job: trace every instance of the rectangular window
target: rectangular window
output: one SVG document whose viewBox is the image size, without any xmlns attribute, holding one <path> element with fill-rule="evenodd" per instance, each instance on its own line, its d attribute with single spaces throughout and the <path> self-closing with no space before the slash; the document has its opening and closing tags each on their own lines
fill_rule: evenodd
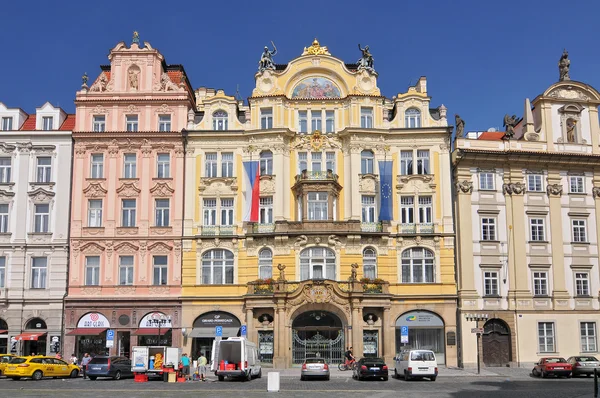
<svg viewBox="0 0 600 398">
<path fill-rule="evenodd" d="M 586 221 L 587 220 L 579 219 L 576 219 L 572 220 L 572 226 L 573 242 L 587 242 Z"/>
<path fill-rule="evenodd" d="M 47 257 L 33 257 L 31 264 L 31 289 L 46 289 L 47 273 Z"/>
<path fill-rule="evenodd" d="M 310 192 L 307 194 L 308 200 L 308 220 L 328 220 L 328 194 L 324 192 Z"/>
<path fill-rule="evenodd" d="M 331 170 L 334 174 L 336 170 L 335 152 L 326 152 L 326 170 Z"/>
<path fill-rule="evenodd" d="M 102 227 L 102 199 L 98 200 L 88 200 L 88 227 Z"/>
<path fill-rule="evenodd" d="M 496 271 L 484 271 L 484 296 L 499 296 L 499 273 Z"/>
<path fill-rule="evenodd" d="M 272 263 L 272 253 L 269 249 L 264 249 L 259 252 L 259 278 L 263 279 L 272 278 L 272 272 L 273 268 Z"/>
<path fill-rule="evenodd" d="M 260 111 L 261 125 L 261 129 L 272 129 L 273 127 L 273 109 L 271 108 L 261 108 Z"/>
<path fill-rule="evenodd" d="M 494 181 L 494 173 L 486 172 L 483 172 L 479 173 L 479 183 L 480 181 L 479 188 L 481 190 L 495 190 Z"/>
<path fill-rule="evenodd" d="M 414 198 L 409 196 L 401 196 L 401 220 L 402 224 L 414 224 Z"/>
<path fill-rule="evenodd" d="M 299 124 L 298 129 L 300 133 L 307 133 L 308 131 L 308 120 L 307 111 L 298 111 L 298 122 Z"/>
<path fill-rule="evenodd" d="M 555 353 L 555 339 L 554 322 L 538 322 L 538 351 L 541 353 Z"/>
<path fill-rule="evenodd" d="M 0 158 L 0 183 L 10 183 L 11 181 L 11 158 Z"/>
<path fill-rule="evenodd" d="M 482 236 L 481 240 L 488 241 L 496 241 L 496 218 L 481 218 L 481 226 Z"/>
<path fill-rule="evenodd" d="M 136 178 L 136 165 L 137 161 L 135 153 L 127 153 L 129 154 L 124 154 L 124 169 L 123 178 Z"/>
<path fill-rule="evenodd" d="M 170 199 L 156 199 L 155 202 L 156 209 L 155 210 L 156 216 L 155 225 L 158 227 L 168 227 L 170 222 Z"/>
<path fill-rule="evenodd" d="M 311 111 L 311 131 L 313 132 L 318 131 L 322 131 L 322 112 L 320 111 Z"/>
<path fill-rule="evenodd" d="M 581 342 L 581 352 L 597 352 L 596 322 L 580 322 Z"/>
<path fill-rule="evenodd" d="M 361 128 L 373 128 L 373 108 L 362 107 L 361 110 Z"/>
<path fill-rule="evenodd" d="M 273 224 L 273 196 L 267 197 L 260 197 L 259 202 L 259 224 Z"/>
<path fill-rule="evenodd" d="M 401 159 L 400 164 L 401 168 L 400 173 L 401 171 L 401 175 L 412 175 L 413 173 L 413 152 L 411 151 L 401 151 Z"/>
<path fill-rule="evenodd" d="M 133 285 L 134 275 L 134 256 L 119 256 L 119 285 Z"/>
<path fill-rule="evenodd" d="M 222 177 L 233 177 L 233 153 L 229 152 L 227 153 L 222 153 L 221 156 L 221 169 Z"/>
<path fill-rule="evenodd" d="M 46 117 L 42 117 L 43 125 L 43 130 L 52 130 L 53 128 L 53 117 L 48 117 L 44 116 Z"/>
<path fill-rule="evenodd" d="M 548 296 L 548 273 L 544 271 L 533 272 L 533 278 L 534 296 Z"/>
<path fill-rule="evenodd" d="M 326 133 L 331 133 L 335 132 L 335 111 L 326 111 Z"/>
<path fill-rule="evenodd" d="M 92 154 L 91 157 L 91 178 L 96 179 L 104 178 L 103 177 L 103 158 L 104 160 L 103 154 Z"/>
<path fill-rule="evenodd" d="M 421 174 L 423 175 L 430 174 L 430 169 L 429 150 L 418 150 L 417 153 L 417 174 Z"/>
<path fill-rule="evenodd" d="M 217 225 L 217 200 L 214 198 L 204 198 L 203 201 L 203 225 L 208 226 L 212 226 Z"/>
<path fill-rule="evenodd" d="M 528 191 L 535 192 L 542 192 L 543 190 L 543 176 L 539 174 L 529 174 L 527 178 L 527 187 Z"/>
<path fill-rule="evenodd" d="M 7 257 L 4 256 L 0 257 L 0 288 L 5 288 L 6 286 L 6 258 Z"/>
<path fill-rule="evenodd" d="M 93 131 L 96 132 L 103 132 L 105 131 L 106 119 L 105 115 L 97 115 L 93 116 Z"/>
<path fill-rule="evenodd" d="M 322 171 L 322 153 L 320 152 L 311 152 L 311 171 L 315 172 L 319 172 Z"/>
<path fill-rule="evenodd" d="M 85 286 L 95 286 L 99 285 L 100 273 L 100 256 L 85 256 Z"/>
<path fill-rule="evenodd" d="M 0 204 L 0 233 L 6 233 L 8 232 L 9 210 L 9 204 Z"/>
<path fill-rule="evenodd" d="M 167 132 L 171 131 L 171 115 L 159 115 L 159 128 L 158 130 L 162 132 Z"/>
<path fill-rule="evenodd" d="M 217 172 L 218 168 L 217 164 L 218 160 L 218 156 L 217 153 L 206 153 L 205 166 L 205 177 L 209 177 L 213 178 L 217 177 Z"/>
<path fill-rule="evenodd" d="M 157 156 L 157 178 L 170 178 L 170 154 L 168 153 L 158 153 Z"/>
<path fill-rule="evenodd" d="M 2 120 L 2 130 L 4 131 L 8 131 L 12 130 L 12 124 L 13 118 L 11 117 L 3 117 Z"/>
<path fill-rule="evenodd" d="M 418 207 L 419 223 L 424 224 L 433 224 L 432 215 L 432 196 L 422 196 L 417 199 L 419 200 Z"/>
<path fill-rule="evenodd" d="M 307 154 L 306 152 L 299 152 L 298 155 L 298 174 L 303 173 L 301 172 L 308 169 Z"/>
<path fill-rule="evenodd" d="M 34 233 L 49 233 L 49 204 L 35 204 L 34 207 L 35 214 L 34 215 Z"/>
<path fill-rule="evenodd" d="M 153 256 L 153 285 L 167 285 L 168 279 L 168 261 L 167 256 Z"/>
<path fill-rule="evenodd" d="M 368 223 L 372 223 L 376 221 L 375 210 L 375 196 L 371 196 L 363 195 L 361 200 L 362 202 L 362 221 Z"/>
<path fill-rule="evenodd" d="M 133 132 L 137 132 L 138 130 L 138 115 L 126 115 L 126 131 Z"/>
<path fill-rule="evenodd" d="M 587 272 L 575 272 L 575 278 L 576 296 L 590 296 L 589 275 Z"/>
<path fill-rule="evenodd" d="M 584 182 L 584 177 L 582 176 L 570 176 L 569 179 L 570 183 L 569 184 L 569 193 L 585 193 Z"/>
<path fill-rule="evenodd" d="M 221 225 L 230 226 L 234 224 L 234 198 L 221 198 Z"/>
<path fill-rule="evenodd" d="M 123 199 L 122 202 L 122 227 L 136 227 L 136 199 Z"/>
<path fill-rule="evenodd" d="M 51 157 L 37 157 L 36 181 L 39 183 L 47 183 L 51 182 Z"/>
<path fill-rule="evenodd" d="M 532 218 L 530 221 L 531 241 L 545 241 L 545 230 L 544 219 Z"/>
</svg>

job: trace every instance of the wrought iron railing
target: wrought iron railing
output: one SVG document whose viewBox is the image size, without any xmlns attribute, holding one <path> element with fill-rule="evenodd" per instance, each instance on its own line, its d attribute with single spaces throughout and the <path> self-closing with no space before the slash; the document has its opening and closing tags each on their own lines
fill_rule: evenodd
<svg viewBox="0 0 600 398">
<path fill-rule="evenodd" d="M 229 235 L 235 235 L 237 231 L 236 226 L 200 226 L 200 235 L 210 236 Z"/>
<path fill-rule="evenodd" d="M 435 233 L 435 225 L 432 223 L 421 223 L 417 224 L 411 223 L 403 223 L 398 225 L 398 229 L 400 233 L 408 234 L 423 233 Z"/>
<path fill-rule="evenodd" d="M 297 182 L 309 180 L 333 180 L 338 181 L 339 176 L 331 170 L 323 171 L 313 171 L 303 170 L 301 173 L 295 176 L 295 181 Z"/>
</svg>

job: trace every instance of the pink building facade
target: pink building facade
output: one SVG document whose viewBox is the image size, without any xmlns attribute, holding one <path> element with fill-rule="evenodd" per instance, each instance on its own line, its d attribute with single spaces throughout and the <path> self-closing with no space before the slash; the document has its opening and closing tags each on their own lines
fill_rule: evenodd
<svg viewBox="0 0 600 398">
<path fill-rule="evenodd" d="M 89 88 L 84 75 L 82 89 L 76 93 L 76 124 L 73 135 L 74 147 L 70 242 L 69 288 L 65 304 L 65 329 L 64 352 L 129 355 L 131 346 L 165 344 L 179 346 L 181 338 L 181 246 L 184 178 L 184 145 L 181 131 L 186 127 L 188 111 L 195 108 L 193 92 L 181 65 L 166 65 L 163 56 L 147 42 L 140 44 L 137 32 L 130 47 L 121 41 L 109 53 L 110 65 L 101 66 L 101 73 Z M 114 341 L 107 341 L 107 330 L 114 330 Z"/>
</svg>

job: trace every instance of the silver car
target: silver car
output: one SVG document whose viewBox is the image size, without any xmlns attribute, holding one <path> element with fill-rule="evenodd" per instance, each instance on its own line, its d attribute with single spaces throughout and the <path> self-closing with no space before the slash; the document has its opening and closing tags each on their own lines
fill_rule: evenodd
<svg viewBox="0 0 600 398">
<path fill-rule="evenodd" d="M 329 366 L 323 358 L 310 358 L 306 359 L 302 366 L 301 375 L 301 380 L 305 380 L 308 378 L 323 378 L 326 380 L 330 380 L 330 373 Z"/>
<path fill-rule="evenodd" d="M 582 375 L 585 375 L 589 377 L 593 374 L 595 368 L 600 372 L 600 363 L 596 357 L 592 356 L 574 356 L 567 359 L 567 360 L 572 366 L 572 374 L 574 377 Z"/>
</svg>

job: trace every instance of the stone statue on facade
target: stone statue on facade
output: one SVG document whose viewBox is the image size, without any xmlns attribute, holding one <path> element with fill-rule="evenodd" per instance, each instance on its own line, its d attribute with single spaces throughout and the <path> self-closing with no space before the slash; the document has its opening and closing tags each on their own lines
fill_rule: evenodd
<svg viewBox="0 0 600 398">
<path fill-rule="evenodd" d="M 460 138 L 464 136 L 464 132 L 465 122 L 458 114 L 455 114 L 456 137 L 456 138 Z"/>
<path fill-rule="evenodd" d="M 270 42 L 273 46 L 273 51 L 270 51 L 266 45 L 260 59 L 259 64 L 258 71 L 262 73 L 266 70 L 276 70 L 275 65 L 273 60 L 273 56 L 277 54 L 277 50 L 275 45 L 273 41 Z"/>
<path fill-rule="evenodd" d="M 566 49 L 564 49 L 563 54 L 562 54 L 558 64 L 559 70 L 559 81 L 571 80 L 570 79 L 569 73 L 570 65 L 570 61 L 568 58 L 568 53 Z"/>
<path fill-rule="evenodd" d="M 108 83 L 108 79 L 104 73 L 102 73 L 99 77 L 97 81 L 91 86 L 90 91 L 93 92 L 102 92 L 106 91 Z"/>
<path fill-rule="evenodd" d="M 506 130 L 505 137 L 508 139 L 512 139 L 514 136 L 514 129 L 517 124 L 519 119 L 516 115 L 510 116 L 507 113 L 504 118 L 503 126 L 504 126 Z"/>
<path fill-rule="evenodd" d="M 171 81 L 171 80 L 167 73 L 163 73 L 161 76 L 161 91 L 178 91 L 179 87 Z"/>
<path fill-rule="evenodd" d="M 130 88 L 134 90 L 137 90 L 139 86 L 138 75 L 135 70 L 129 70 L 128 79 Z"/>
<path fill-rule="evenodd" d="M 83 76 L 82 77 L 82 88 L 86 88 L 87 86 L 88 80 L 88 76 L 86 72 L 85 72 Z"/>
<path fill-rule="evenodd" d="M 351 263 L 351 275 L 349 279 L 349 281 L 356 281 L 357 279 L 357 271 L 358 267 L 359 267 L 357 263 L 353 263 L 352 265 Z"/>
<path fill-rule="evenodd" d="M 357 62 L 358 66 L 357 70 L 365 70 L 372 73 L 375 73 L 374 64 L 374 59 L 372 55 L 369 50 L 369 46 L 367 44 L 363 49 L 359 43 L 358 47 L 362 54 L 361 58 Z"/>
<path fill-rule="evenodd" d="M 277 265 L 277 267 L 279 271 L 279 281 L 285 281 L 285 273 L 284 271 L 286 267 L 285 265 L 280 263 L 280 264 Z"/>
</svg>

